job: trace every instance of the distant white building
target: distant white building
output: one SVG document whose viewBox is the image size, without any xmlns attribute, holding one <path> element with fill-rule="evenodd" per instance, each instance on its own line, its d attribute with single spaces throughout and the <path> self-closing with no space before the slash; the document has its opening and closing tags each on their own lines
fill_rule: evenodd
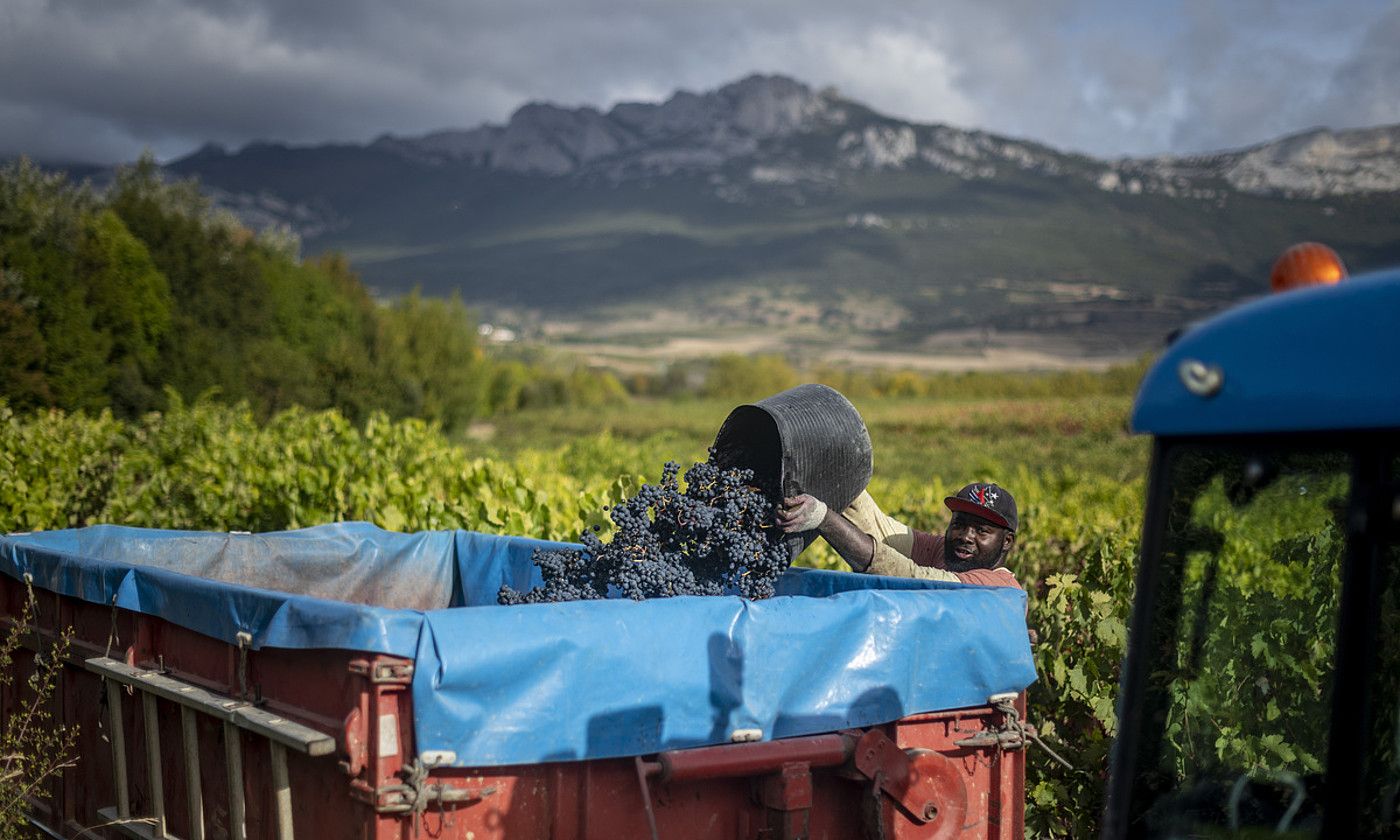
<svg viewBox="0 0 1400 840">
<path fill-rule="evenodd" d="M 506 327 L 496 326 L 489 323 L 481 323 L 478 328 L 479 335 L 488 341 L 495 343 L 507 343 L 515 341 L 517 337 L 516 332 L 512 329 Z"/>
</svg>

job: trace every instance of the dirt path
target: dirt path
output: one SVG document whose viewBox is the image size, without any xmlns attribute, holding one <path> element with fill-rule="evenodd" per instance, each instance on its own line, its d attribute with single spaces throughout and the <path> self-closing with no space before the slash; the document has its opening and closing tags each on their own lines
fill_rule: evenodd
<svg viewBox="0 0 1400 840">
<path fill-rule="evenodd" d="M 956 354 L 944 352 L 898 352 L 842 348 L 817 350 L 804 347 L 802 355 L 814 365 L 935 371 L 1002 370 L 1100 370 L 1131 361 L 1133 357 L 1081 357 L 1062 355 L 1035 347 L 990 347 L 977 354 Z M 791 348 L 781 335 L 751 335 L 721 338 L 677 337 L 656 345 L 642 346 L 617 343 L 569 343 L 566 348 L 592 364 L 610 367 L 625 372 L 647 371 L 665 363 L 737 353 L 743 355 L 786 354 Z"/>
</svg>

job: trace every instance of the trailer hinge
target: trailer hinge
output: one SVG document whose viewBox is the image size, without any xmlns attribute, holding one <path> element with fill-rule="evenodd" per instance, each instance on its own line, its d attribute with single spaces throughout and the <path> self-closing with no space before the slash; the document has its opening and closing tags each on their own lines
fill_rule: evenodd
<svg viewBox="0 0 1400 840">
<path fill-rule="evenodd" d="M 1019 727 L 1012 727 L 1004 723 L 1001 728 L 988 729 L 971 736 L 954 741 L 955 746 L 971 749 L 994 747 L 1003 751 L 1012 751 L 1024 749 L 1027 745 L 1028 737 L 1035 733 L 1034 727 L 1029 724 L 1023 724 Z"/>
<path fill-rule="evenodd" d="M 362 659 L 354 659 L 348 665 L 348 672 L 365 677 L 373 684 L 394 684 L 407 685 L 411 684 L 415 666 L 411 662 L 401 663 L 375 663 Z"/>
<path fill-rule="evenodd" d="M 904 750 L 878 729 L 870 729 L 859 739 L 853 757 L 854 769 L 871 782 L 871 793 L 875 800 L 877 831 L 867 833 L 876 836 L 885 835 L 883 809 L 878 807 L 881 794 L 889 798 L 908 819 L 919 825 L 936 824 L 934 836 L 943 837 L 949 826 L 961 827 L 967 810 L 967 791 L 959 767 L 950 759 L 935 751 L 922 749 Z"/>
</svg>

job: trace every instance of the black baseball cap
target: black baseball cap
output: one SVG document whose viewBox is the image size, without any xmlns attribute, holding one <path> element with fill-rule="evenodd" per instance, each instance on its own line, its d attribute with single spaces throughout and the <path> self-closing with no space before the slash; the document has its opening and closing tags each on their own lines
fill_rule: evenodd
<svg viewBox="0 0 1400 840">
<path fill-rule="evenodd" d="M 981 517 L 1013 532 L 1018 530 L 1018 516 L 1015 500 L 1009 492 L 996 484 L 975 482 L 965 486 L 954 495 L 945 498 L 945 504 L 950 510 L 964 512 Z"/>
</svg>

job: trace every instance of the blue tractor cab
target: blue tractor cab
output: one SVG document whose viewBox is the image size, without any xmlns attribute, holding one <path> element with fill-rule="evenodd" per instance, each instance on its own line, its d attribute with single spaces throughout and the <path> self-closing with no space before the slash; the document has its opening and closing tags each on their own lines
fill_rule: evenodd
<svg viewBox="0 0 1400 840">
<path fill-rule="evenodd" d="M 1257 299 L 1182 331 L 1144 379 L 1132 416 L 1133 429 L 1154 436 L 1141 556 L 1119 702 L 1119 730 L 1111 765 L 1104 838 L 1252 837 L 1334 838 L 1400 836 L 1400 271 L 1388 271 Z"/>
</svg>

